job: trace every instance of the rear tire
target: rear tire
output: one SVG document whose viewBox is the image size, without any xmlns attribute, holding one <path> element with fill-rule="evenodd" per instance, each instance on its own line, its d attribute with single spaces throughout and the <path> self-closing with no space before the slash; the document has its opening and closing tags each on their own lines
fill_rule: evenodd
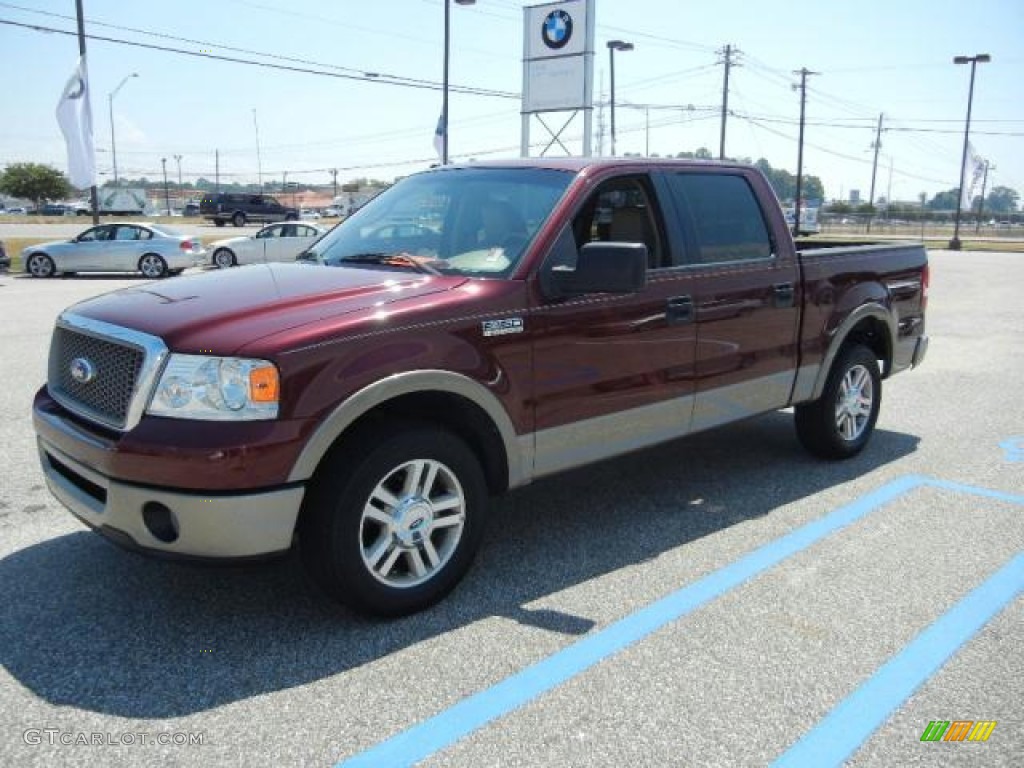
<svg viewBox="0 0 1024 768">
<path fill-rule="evenodd" d="M 235 227 L 241 227 L 245 225 L 246 221 L 246 217 L 244 213 L 240 212 L 236 212 L 232 218 L 232 222 Z"/>
<path fill-rule="evenodd" d="M 29 256 L 26 263 L 26 271 L 34 277 L 39 278 L 46 278 L 53 277 L 56 271 L 53 260 L 47 255 L 43 253 L 34 253 Z"/>
<path fill-rule="evenodd" d="M 214 223 L 216 227 L 221 227 L 225 226 L 225 221 L 222 219 L 217 218 L 219 219 L 214 219 Z"/>
<path fill-rule="evenodd" d="M 488 494 L 481 466 L 470 448 L 457 435 L 430 424 L 390 422 L 352 438 L 326 456 L 307 492 L 299 525 L 299 547 L 303 563 L 314 581 L 329 595 L 359 612 L 387 617 L 400 616 L 420 611 L 439 601 L 453 589 L 469 568 L 483 535 Z"/>
<path fill-rule="evenodd" d="M 822 458 L 835 460 L 850 458 L 863 450 L 873 433 L 881 405 L 881 378 L 875 353 L 863 345 L 853 344 L 842 349 L 833 365 L 820 398 L 814 402 L 798 405 L 795 409 L 795 425 L 799 440 L 809 452 Z"/>
</svg>

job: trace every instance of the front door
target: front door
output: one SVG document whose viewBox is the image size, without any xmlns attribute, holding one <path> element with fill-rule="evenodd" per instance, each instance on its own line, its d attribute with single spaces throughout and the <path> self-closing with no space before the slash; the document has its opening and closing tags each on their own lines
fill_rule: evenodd
<svg viewBox="0 0 1024 768">
<path fill-rule="evenodd" d="M 693 276 L 676 266 L 652 183 L 644 173 L 613 178 L 600 184 L 578 211 L 543 268 L 549 268 L 560 246 L 570 259 L 588 241 L 645 243 L 649 252 L 647 287 L 635 294 L 590 294 L 559 301 L 543 300 L 532 314 L 535 325 L 535 474 L 539 476 L 684 434 L 689 428 L 693 400 L 696 327 L 693 323 Z"/>
</svg>

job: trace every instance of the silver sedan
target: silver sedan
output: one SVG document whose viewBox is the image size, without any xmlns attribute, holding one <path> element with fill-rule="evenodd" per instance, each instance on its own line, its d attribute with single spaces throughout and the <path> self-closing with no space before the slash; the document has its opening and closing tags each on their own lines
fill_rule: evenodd
<svg viewBox="0 0 1024 768">
<path fill-rule="evenodd" d="M 91 227 L 69 241 L 59 241 L 29 246 L 22 251 L 22 260 L 26 272 L 34 277 L 50 277 L 58 273 L 96 272 L 141 272 L 146 278 L 159 278 L 174 274 L 204 261 L 206 251 L 198 239 L 161 225 L 130 223 L 112 223 Z"/>
<path fill-rule="evenodd" d="M 212 254 L 212 265 L 222 268 L 226 268 L 237 265 L 281 261 L 294 261 L 296 256 L 328 231 L 317 225 L 304 222 L 283 222 L 267 225 L 253 235 L 236 237 L 219 240 L 210 243 L 209 250 Z"/>
</svg>

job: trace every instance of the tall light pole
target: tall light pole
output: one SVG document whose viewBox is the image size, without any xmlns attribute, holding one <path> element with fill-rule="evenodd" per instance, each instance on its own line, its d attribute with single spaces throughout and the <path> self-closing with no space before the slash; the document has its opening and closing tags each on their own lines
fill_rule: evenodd
<svg viewBox="0 0 1024 768">
<path fill-rule="evenodd" d="M 971 70 L 969 92 L 964 138 L 960 177 L 959 193 L 957 199 L 954 234 L 949 244 L 949 250 L 961 250 L 961 243 L 959 236 L 959 231 L 961 216 L 962 201 L 964 190 L 967 157 L 976 64 L 990 62 L 992 57 L 988 54 L 978 54 L 974 56 L 956 56 L 953 60 L 956 65 L 971 63 Z"/>
<path fill-rule="evenodd" d="M 634 50 L 634 44 L 618 40 L 612 40 L 607 42 L 607 46 L 609 50 L 610 64 L 610 110 L 611 132 L 611 156 L 616 156 L 616 131 L 615 108 L 615 72 L 614 63 L 615 59 L 614 55 L 616 51 L 630 51 Z"/>
<path fill-rule="evenodd" d="M 447 165 L 449 161 L 449 72 L 450 50 L 450 0 L 444 0 L 444 44 L 442 98 L 442 109 L 439 128 L 441 129 L 441 165 Z M 475 4 L 475 0 L 455 0 L 456 4 L 466 6 Z"/>
<path fill-rule="evenodd" d="M 109 115 L 111 135 L 111 144 L 114 180 L 115 188 L 118 184 L 118 172 L 116 156 L 115 128 L 114 123 L 113 108 L 112 106 L 114 97 L 130 78 L 138 77 L 138 73 L 131 73 L 123 78 L 119 84 L 108 96 Z"/>
</svg>

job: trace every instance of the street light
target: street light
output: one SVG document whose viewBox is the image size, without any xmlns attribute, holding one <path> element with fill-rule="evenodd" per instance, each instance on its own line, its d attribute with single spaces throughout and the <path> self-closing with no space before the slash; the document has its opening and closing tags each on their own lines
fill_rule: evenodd
<svg viewBox="0 0 1024 768">
<path fill-rule="evenodd" d="M 631 43 L 618 40 L 612 40 L 607 42 L 607 46 L 609 50 L 610 64 L 610 104 L 611 126 L 611 155 L 616 156 L 616 131 L 615 108 L 615 80 L 614 55 L 616 51 L 633 51 L 635 46 Z"/>
<path fill-rule="evenodd" d="M 125 76 L 119 84 L 108 96 L 109 115 L 111 134 L 111 145 L 113 164 L 114 181 L 115 187 L 118 185 L 118 174 L 116 156 L 115 129 L 113 114 L 113 100 L 116 95 L 129 79 L 138 77 L 138 73 L 132 73 L 129 75 Z"/>
<path fill-rule="evenodd" d="M 950 250 L 961 250 L 961 243 L 959 236 L 959 231 L 961 216 L 962 201 L 964 190 L 966 166 L 971 115 L 976 64 L 991 62 L 991 56 L 987 54 L 978 54 L 972 57 L 964 56 L 956 56 L 953 61 L 957 65 L 971 63 L 971 71 L 968 102 L 960 177 L 959 193 L 957 200 L 954 235 L 949 244 Z"/>
<path fill-rule="evenodd" d="M 439 127 L 441 131 L 441 161 L 442 165 L 447 165 L 449 160 L 448 149 L 449 86 L 450 35 L 450 0 L 444 0 L 444 50 L 442 96 L 442 110 Z M 476 0 L 455 0 L 456 4 L 464 6 L 474 5 Z"/>
</svg>

